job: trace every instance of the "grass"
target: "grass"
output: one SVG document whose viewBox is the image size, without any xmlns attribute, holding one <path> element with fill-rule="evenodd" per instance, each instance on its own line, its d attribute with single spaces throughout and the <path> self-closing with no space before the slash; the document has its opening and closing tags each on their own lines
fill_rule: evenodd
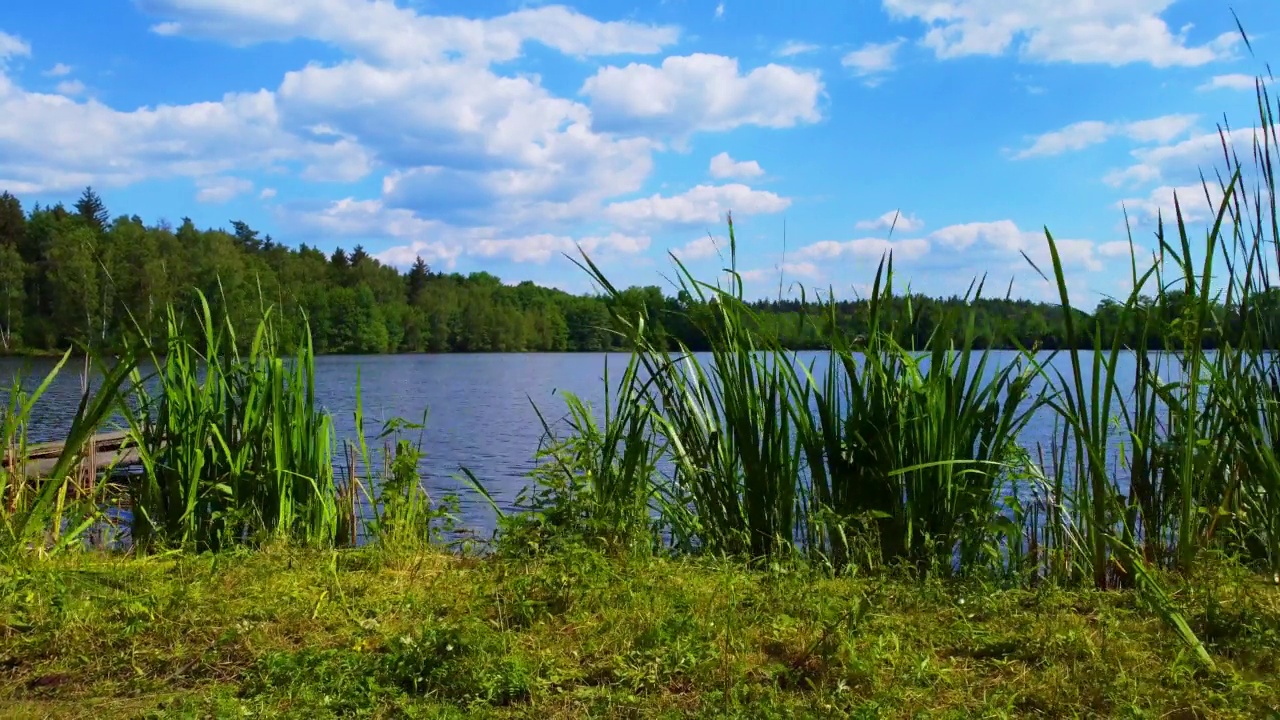
<svg viewBox="0 0 1280 720">
<path fill-rule="evenodd" d="M 999 589 L 977 582 L 923 581 L 911 574 L 839 579 L 798 566 L 756 572 L 725 561 L 602 555 L 578 546 L 532 559 L 494 557 L 479 559 L 431 551 L 391 556 L 374 549 L 335 551 L 284 549 L 136 560 L 88 553 L 4 564 L 0 585 L 0 715 L 12 717 L 320 717 L 968 717 L 972 716 L 1263 717 L 1280 709 L 1280 689 L 1271 681 L 1280 669 L 1280 589 L 1229 563 L 1205 563 L 1194 577 L 1166 576 L 1173 598 L 1218 658 L 1217 669 L 1207 672 L 1133 594 L 1057 589 Z"/>
</svg>

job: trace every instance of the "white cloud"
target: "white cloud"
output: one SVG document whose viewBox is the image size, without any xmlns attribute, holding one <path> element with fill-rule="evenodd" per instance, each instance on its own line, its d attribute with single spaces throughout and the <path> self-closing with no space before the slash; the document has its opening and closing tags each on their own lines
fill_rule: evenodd
<svg viewBox="0 0 1280 720">
<path fill-rule="evenodd" d="M 70 79 L 58 83 L 55 89 L 58 94 L 69 96 L 74 96 L 82 94 L 87 87 L 79 80 Z"/>
<path fill-rule="evenodd" d="M 918 19 L 929 27 L 921 42 L 940 58 L 953 58 L 974 55 L 1001 55 L 1013 48 L 1024 60 L 1046 62 L 1099 63 L 1115 66 L 1132 63 L 1148 63 L 1156 67 L 1197 66 L 1228 57 L 1239 40 L 1237 32 L 1225 32 L 1207 44 L 1189 45 L 1185 29 L 1175 34 L 1161 17 L 1174 0 L 1129 0 L 1125 2 L 1095 2 L 1044 0 L 883 0 L 884 9 L 893 17 Z"/>
<path fill-rule="evenodd" d="M 893 41 L 881 43 L 868 43 L 861 48 L 850 52 L 843 56 L 841 62 L 844 67 L 849 68 L 868 85 L 873 86 L 880 83 L 883 75 L 892 71 L 896 68 L 895 57 L 898 50 L 904 41 L 901 37 Z"/>
<path fill-rule="evenodd" d="M 1168 232 L 1175 232 L 1177 213 L 1179 209 L 1185 223 L 1194 223 L 1214 218 L 1223 200 L 1222 188 L 1214 183 L 1207 185 L 1198 184 L 1181 186 L 1162 186 L 1155 188 L 1144 198 L 1128 198 L 1115 203 L 1117 209 L 1123 208 L 1130 218 L 1140 224 L 1154 225 L 1159 218 L 1163 217 Z"/>
<path fill-rule="evenodd" d="M 544 264 L 554 257 L 568 255 L 576 256 L 579 247 L 590 256 L 600 251 L 611 251 L 629 254 L 639 252 L 648 247 L 649 241 L 648 236 L 630 236 L 615 234 L 602 237 L 587 237 L 576 243 L 572 237 L 552 234 L 538 234 L 529 236 L 495 239 L 486 238 L 472 241 L 462 249 L 465 255 L 489 258 L 503 258 L 514 262 Z"/>
<path fill-rule="evenodd" d="M 73 69 L 71 66 L 64 63 L 57 63 L 42 74 L 52 77 L 63 77 L 69 75 Z"/>
<path fill-rule="evenodd" d="M 119 187 L 151 178 L 202 177 L 254 167 L 275 167 L 286 162 L 311 163 L 327 162 L 328 144 L 301 139 L 280 129 L 277 105 L 272 93 L 227 94 L 220 101 L 146 107 L 131 111 L 114 110 L 95 100 L 79 101 L 61 95 L 36 93 L 16 88 L 0 94 L 0 186 L 23 192 L 71 191 L 89 184 L 99 187 Z"/>
<path fill-rule="evenodd" d="M 263 188 L 259 194 L 259 199 L 266 200 L 272 199 L 276 197 L 278 191 L 274 188 L 267 187 Z"/>
<path fill-rule="evenodd" d="M 930 249 L 930 241 L 920 238 L 893 240 L 882 238 L 871 237 L 842 241 L 821 241 L 801 248 L 798 252 L 801 257 L 817 259 L 832 260 L 846 256 L 875 259 L 890 253 L 898 260 L 911 260 L 923 257 Z"/>
<path fill-rule="evenodd" d="M 1097 245 L 1096 251 L 1099 256 L 1106 258 L 1129 258 L 1131 255 L 1131 250 L 1136 255 L 1141 256 L 1143 252 L 1143 248 L 1135 244 L 1131 246 L 1130 241 L 1112 241 Z"/>
<path fill-rule="evenodd" d="M 913 215 L 902 214 L 900 210 L 890 210 L 874 220 L 858 221 L 855 226 L 857 230 L 874 231 L 888 231 L 892 228 L 895 232 L 915 232 L 923 228 L 924 222 Z"/>
<path fill-rule="evenodd" d="M 713 185 L 699 185 L 679 195 L 663 196 L 656 194 L 646 198 L 611 203 L 605 209 L 605 218 L 625 226 L 689 226 L 701 224 L 711 225 L 724 221 L 725 215 L 730 211 L 738 215 L 766 214 L 779 212 L 790 206 L 790 200 L 767 191 L 756 190 L 741 184 Z"/>
<path fill-rule="evenodd" d="M 1113 137 L 1122 136 L 1141 143 L 1168 142 L 1188 132 L 1195 124 L 1198 116 L 1187 114 L 1172 114 L 1146 120 L 1130 122 L 1118 122 L 1084 121 L 1071 124 L 1061 129 L 1035 137 L 1030 146 L 1014 154 L 1015 159 L 1053 156 L 1086 148 L 1104 142 Z"/>
<path fill-rule="evenodd" d="M 379 200 L 358 200 L 347 198 L 321 208 L 297 207 L 282 209 L 282 219 L 295 229 L 337 238 L 363 239 L 372 236 L 384 237 L 398 243 L 377 255 L 380 260 L 398 266 L 409 265 L 419 256 L 429 263 L 453 269 L 460 257 L 498 258 L 520 263 L 542 264 L 564 254 L 576 255 L 579 247 L 593 256 L 634 255 L 648 249 L 651 241 L 649 235 L 614 232 L 577 238 L 567 234 L 541 233 L 513 235 L 494 227 L 459 228 L 439 221 L 422 219 L 410 210 L 389 207 Z"/>
<path fill-rule="evenodd" d="M 1244 74 L 1226 74 L 1213 76 L 1210 80 L 1197 87 L 1198 91 L 1207 91 L 1219 89 L 1242 90 L 1256 90 L 1256 80 L 1255 76 Z"/>
<path fill-rule="evenodd" d="M 283 122 L 305 134 L 348 139 L 367 149 L 374 162 L 389 169 L 383 184 L 385 197 L 392 204 L 464 224 L 485 224 L 495 215 L 533 224 L 586 216 L 597 210 L 602 199 L 639 190 L 651 171 L 654 143 L 644 138 L 617 138 L 594 131 L 590 111 L 582 104 L 553 96 L 531 77 L 502 77 L 483 67 L 460 65 L 385 68 L 354 60 L 332 68 L 312 67 L 287 74 L 279 90 Z"/>
<path fill-rule="evenodd" d="M 820 279 L 824 275 L 819 268 L 813 262 L 787 262 L 769 269 L 762 268 L 739 271 L 739 275 L 744 282 L 777 281 L 780 277 L 784 280 L 798 278 L 813 280 Z"/>
<path fill-rule="evenodd" d="M 816 44 L 807 42 L 793 40 L 785 43 L 774 53 L 781 57 L 792 57 L 817 51 L 821 49 L 821 46 Z"/>
<path fill-rule="evenodd" d="M 448 60 L 455 54 L 467 60 L 481 63 L 507 61 L 519 56 L 525 42 L 536 42 L 571 56 L 655 53 L 678 40 L 679 32 L 676 27 L 648 25 L 627 21 L 600 21 L 558 5 L 529 8 L 487 19 L 424 15 L 390 2 L 371 0 L 278 0 L 266 3 L 241 0 L 139 0 L 143 10 L 170 19 L 152 26 L 157 34 L 217 37 L 238 45 L 307 37 L 330 43 L 362 56 L 398 64 Z"/>
<path fill-rule="evenodd" d="M 700 53 L 687 56 L 669 56 L 658 66 L 633 63 L 623 67 L 605 66 L 583 84 L 580 93 L 590 98 L 595 127 L 603 131 L 668 133 L 679 136 L 698 131 L 723 131 L 746 125 L 776 128 L 791 127 L 802 122 L 816 122 L 821 116 L 817 103 L 824 86 L 817 71 L 802 71 L 771 63 L 742 74 L 735 58 Z"/>
<path fill-rule="evenodd" d="M 721 152 L 711 158 L 709 169 L 711 176 L 718 179 L 733 178 L 753 178 L 763 175 L 764 171 L 757 161 L 736 161 L 726 152 Z"/>
<path fill-rule="evenodd" d="M 725 4 L 722 0 L 715 7 L 714 15 L 716 19 L 724 18 L 725 10 Z"/>
<path fill-rule="evenodd" d="M 31 53 L 30 45 L 19 37 L 0 31 L 0 70 L 4 69 L 9 59 L 16 57 L 29 57 Z"/>
<path fill-rule="evenodd" d="M 1149 183 L 1160 183 L 1166 185 L 1199 185 L 1201 170 L 1212 179 L 1213 168 L 1224 168 L 1223 137 L 1216 132 L 1195 135 L 1179 142 L 1155 147 L 1134 149 L 1131 153 L 1136 162 L 1125 168 L 1111 171 L 1104 177 L 1104 181 L 1114 186 Z M 1256 131 L 1252 128 L 1238 128 L 1225 134 L 1226 147 L 1235 151 L 1247 165 L 1252 154 L 1252 146 Z"/>
<path fill-rule="evenodd" d="M 719 254 L 727 245 L 727 239 L 706 234 L 672 250 L 673 254 L 683 261 L 690 261 L 710 258 Z"/>
<path fill-rule="evenodd" d="M 1010 260 L 1019 259 L 1018 253 L 1026 253 L 1043 271 L 1048 272 L 1046 264 L 1050 258 L 1047 239 L 1043 231 L 1022 231 L 1011 219 L 989 222 L 975 222 L 948 226 L 931 233 L 930 238 L 955 251 L 968 250 L 976 246 L 994 249 Z M 1063 265 L 1083 268 L 1092 271 L 1102 270 L 1102 265 L 1095 255 L 1096 243 L 1091 240 L 1054 237 Z"/>
<path fill-rule="evenodd" d="M 1183 135 L 1192 128 L 1197 119 L 1197 115 L 1187 114 L 1173 114 L 1142 121 L 1131 122 L 1121 126 L 1120 132 L 1134 141 L 1148 143 L 1152 142 L 1167 143 Z"/>
<path fill-rule="evenodd" d="M 253 190 L 254 184 L 246 179 L 234 177 L 208 177 L 198 179 L 196 183 L 198 190 L 196 196 L 197 202 L 221 204 Z"/>
</svg>

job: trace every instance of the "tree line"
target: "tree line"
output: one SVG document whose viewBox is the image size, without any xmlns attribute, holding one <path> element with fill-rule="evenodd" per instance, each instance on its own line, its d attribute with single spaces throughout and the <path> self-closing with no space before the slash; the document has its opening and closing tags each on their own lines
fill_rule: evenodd
<svg viewBox="0 0 1280 720">
<path fill-rule="evenodd" d="M 625 303 L 630 314 L 643 313 L 652 331 L 698 350 L 706 345 L 693 324 L 701 302 L 683 293 L 668 297 L 658 286 L 632 287 L 616 296 L 572 294 L 526 282 L 510 286 L 487 272 L 445 273 L 434 271 L 420 258 L 405 272 L 379 261 L 360 246 L 326 252 L 306 244 L 291 248 L 237 220 L 225 229 L 199 229 L 186 217 L 176 228 L 164 221 L 148 225 L 137 215 L 113 215 L 90 187 L 72 207 L 35 205 L 25 212 L 19 198 L 7 192 L 0 194 L 0 353 L 53 351 L 71 346 L 109 351 L 136 337 L 154 341 L 164 336 L 167 307 L 193 311 L 200 289 L 216 318 L 226 317 L 237 329 L 251 327 L 272 307 L 286 342 L 297 343 L 309 326 L 317 353 L 590 351 L 624 349 L 620 335 L 611 331 L 611 303 Z M 889 311 L 911 319 L 900 325 L 903 343 L 922 343 L 944 324 L 960 308 L 972 321 L 980 343 L 994 347 L 1061 347 L 1062 307 L 1016 299 L 911 296 L 895 298 Z M 854 336 L 866 332 L 867 301 L 853 300 L 822 307 L 794 300 L 763 300 L 752 303 L 760 322 L 771 327 L 789 348 L 819 348 L 831 324 Z M 1177 346 L 1176 317 L 1168 317 L 1145 339 L 1150 347 Z M 1108 328 L 1136 321 L 1105 300 L 1095 311 Z M 1134 330 L 1133 346 L 1145 340 Z M 1162 313 L 1177 304 L 1159 303 Z"/>
</svg>

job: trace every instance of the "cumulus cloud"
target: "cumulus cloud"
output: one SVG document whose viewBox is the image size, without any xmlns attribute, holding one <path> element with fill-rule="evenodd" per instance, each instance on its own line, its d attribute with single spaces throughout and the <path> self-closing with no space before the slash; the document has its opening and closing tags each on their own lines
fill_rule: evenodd
<svg viewBox="0 0 1280 720">
<path fill-rule="evenodd" d="M 669 56 L 658 66 L 635 63 L 622 67 L 610 66 L 602 68 L 582 85 L 581 94 L 590 98 L 595 127 L 603 131 L 634 133 L 654 132 L 682 136 L 697 131 L 723 131 L 746 125 L 774 128 L 783 128 L 820 120 L 818 101 L 824 87 L 817 71 L 803 71 L 771 63 L 742 74 L 736 59 L 719 55 L 699 53 L 687 56 Z"/>
<path fill-rule="evenodd" d="M 1115 208 L 1123 208 L 1130 218 L 1141 224 L 1154 224 L 1161 216 L 1169 227 L 1173 227 L 1180 209 L 1184 223 L 1195 223 L 1215 217 L 1223 198 L 1222 188 L 1215 184 L 1204 185 L 1196 184 L 1180 186 L 1160 186 L 1151 190 L 1146 197 L 1128 198 L 1115 203 Z"/>
<path fill-rule="evenodd" d="M 883 80 L 883 76 L 896 68 L 895 57 L 898 50 L 905 41 L 901 37 L 893 41 L 881 43 L 869 43 L 857 50 L 851 51 L 842 57 L 841 62 L 843 66 L 852 70 L 856 76 L 864 78 L 864 83 L 870 86 L 875 86 Z"/>
<path fill-rule="evenodd" d="M 891 210 L 872 220 L 858 221 L 855 226 L 857 230 L 872 231 L 888 231 L 892 229 L 896 232 L 915 232 L 923 228 L 924 222 L 915 216 L 904 214 L 897 210 Z"/>
<path fill-rule="evenodd" d="M 721 152 L 711 158 L 709 169 L 710 174 L 717 179 L 733 178 L 744 179 L 758 177 L 765 173 L 757 161 L 736 161 L 726 152 Z"/>
<path fill-rule="evenodd" d="M 1195 124 L 1197 116 L 1189 114 L 1173 114 L 1141 121 L 1121 122 L 1082 121 L 1036 137 L 1029 146 L 1013 155 L 1015 159 L 1053 156 L 1086 148 L 1119 136 L 1141 143 L 1168 142 L 1187 133 Z"/>
<path fill-rule="evenodd" d="M 1253 75 L 1241 74 L 1225 74 L 1216 76 L 1197 87 L 1200 92 L 1220 89 L 1241 90 L 1256 90 L 1256 79 Z"/>
<path fill-rule="evenodd" d="M 790 200 L 772 192 L 753 189 L 745 185 L 736 183 L 724 185 L 699 185 L 679 195 L 667 196 L 656 194 L 646 198 L 611 203 L 605 209 L 605 218 L 624 226 L 660 226 L 672 227 L 715 224 L 724 220 L 724 216 L 730 211 L 739 215 L 767 214 L 780 212 L 790 206 Z"/>
<path fill-rule="evenodd" d="M 405 209 L 389 207 L 380 200 L 359 200 L 348 198 L 320 207 L 296 205 L 280 209 L 280 218 L 294 229 L 336 238 L 363 239 L 373 236 L 384 237 L 396 244 L 376 256 L 382 261 L 399 266 L 410 265 L 419 255 L 428 263 L 452 269 L 461 257 L 487 258 L 541 264 L 564 254 L 576 254 L 579 247 L 593 256 L 626 256 L 640 253 L 649 248 L 651 241 L 647 234 L 614 232 L 576 237 L 567 234 L 549 233 L 514 234 L 497 227 L 458 227 L 433 219 L 424 219 Z"/>
<path fill-rule="evenodd" d="M 61 95 L 36 93 L 16 88 L 0 95 L 0 115 L 9 122 L 0 123 L 0 183 L 17 192 L 50 192 L 75 190 L 89 184 L 97 186 L 123 186 L 150 178 L 201 177 L 254 167 L 274 167 L 290 161 L 305 164 L 331 162 L 329 145 L 300 138 L 281 130 L 274 96 L 269 92 L 228 94 L 220 100 L 182 105 L 161 105 L 128 111 L 115 110 L 95 100 L 80 101 Z"/>
<path fill-rule="evenodd" d="M 848 256 L 870 259 L 876 259 L 891 253 L 896 259 L 909 260 L 921 258 L 930 250 L 930 244 L 928 240 L 920 238 L 897 240 L 873 237 L 842 241 L 822 241 L 805 246 L 798 251 L 801 257 L 826 260 L 833 260 L 841 257 Z"/>
<path fill-rule="evenodd" d="M 977 247 L 993 249 L 1009 259 L 1017 258 L 1019 253 L 1024 253 L 1045 270 L 1049 257 L 1047 240 L 1043 231 L 1023 231 L 1011 219 L 988 222 L 976 222 L 952 225 L 940 229 L 930 234 L 930 238 L 941 245 L 952 250 L 961 251 Z M 1102 270 L 1102 265 L 1095 253 L 1096 243 L 1091 240 L 1054 237 L 1064 265 L 1079 267 L 1092 271 Z"/>
<path fill-rule="evenodd" d="M 455 56 L 481 63 L 508 61 L 519 56 L 525 43 L 533 41 L 572 56 L 655 53 L 678 40 L 679 32 L 676 27 L 649 25 L 627 21 L 600 21 L 559 5 L 528 8 L 486 19 L 426 15 L 393 3 L 374 0 L 276 0 L 266 3 L 237 0 L 138 0 L 143 10 L 168 19 L 153 26 L 153 32 L 165 35 L 187 35 L 219 38 L 238 45 L 309 38 L 331 43 L 356 54 L 388 63 L 407 64 L 423 61 L 445 61 Z"/>
<path fill-rule="evenodd" d="M 578 102 L 555 97 L 530 77 L 502 77 L 485 67 L 420 65 L 406 68 L 381 68 L 358 60 L 331 67 L 313 66 L 287 74 L 278 93 L 283 122 L 299 132 L 358 140 L 377 163 L 390 169 L 383 182 L 386 199 L 392 204 L 468 224 L 487 223 L 497 211 L 512 219 L 528 216 L 530 222 L 590 213 L 603 198 L 637 191 L 651 171 L 654 142 L 644 138 L 619 138 L 594 131 L 590 111 Z"/>
<path fill-rule="evenodd" d="M 1222 135 L 1216 132 L 1197 134 L 1175 143 L 1135 149 L 1130 154 L 1136 161 L 1129 166 L 1111 171 L 1104 177 L 1104 181 L 1114 186 L 1121 186 L 1150 183 L 1158 183 L 1176 186 L 1198 184 L 1201 170 L 1211 177 L 1213 168 L 1224 168 L 1223 142 L 1248 163 L 1256 131 L 1252 128 L 1238 128 Z"/>
<path fill-rule="evenodd" d="M 1127 241 L 1112 241 L 1097 245 L 1095 251 L 1100 257 L 1107 258 L 1129 258 L 1131 255 L 1131 251 L 1136 254 L 1141 255 L 1143 248 L 1137 245 L 1132 245 Z"/>
<path fill-rule="evenodd" d="M 50 77 L 63 77 L 69 75 L 73 69 L 71 66 L 64 63 L 56 63 L 56 64 L 44 72 L 43 74 Z"/>
<path fill-rule="evenodd" d="M 198 188 L 196 198 L 198 202 L 219 204 L 224 203 L 238 196 L 253 191 L 254 183 L 246 179 L 234 177 L 208 177 L 199 179 L 196 183 Z"/>
<path fill-rule="evenodd" d="M 883 0 L 884 9 L 894 18 L 917 19 L 928 27 L 921 42 L 941 59 L 978 55 L 1001 55 L 1013 49 L 1024 60 L 1042 62 L 1098 63 L 1116 66 L 1133 63 L 1146 63 L 1156 67 L 1199 66 L 1230 56 L 1240 37 L 1235 31 L 1223 33 L 1207 43 L 1190 45 L 1184 28 L 1175 34 L 1161 16 L 1175 0 L 1130 0 L 1126 2 L 1064 2 L 1060 0 L 1021 0 L 1015 3 L 1004 0 Z"/>
<path fill-rule="evenodd" d="M 719 254 L 722 248 L 727 245 L 727 239 L 714 236 L 709 233 L 672 250 L 673 254 L 683 261 L 691 261 L 711 258 Z"/>
<path fill-rule="evenodd" d="M 266 200 L 273 199 L 277 194 L 277 190 L 274 188 L 267 187 L 263 188 L 259 194 L 259 199 Z"/>
</svg>

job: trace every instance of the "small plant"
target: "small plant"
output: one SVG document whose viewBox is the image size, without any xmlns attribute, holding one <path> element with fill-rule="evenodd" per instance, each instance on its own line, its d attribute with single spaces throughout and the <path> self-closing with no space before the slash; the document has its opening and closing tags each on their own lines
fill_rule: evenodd
<svg viewBox="0 0 1280 720">
<path fill-rule="evenodd" d="M 439 622 L 393 639 L 388 645 L 384 665 L 387 678 L 411 694 L 432 696 L 463 704 L 507 705 L 528 699 L 536 676 L 526 659 L 504 646 L 502 637 L 482 625 L 460 625 Z"/>
</svg>

